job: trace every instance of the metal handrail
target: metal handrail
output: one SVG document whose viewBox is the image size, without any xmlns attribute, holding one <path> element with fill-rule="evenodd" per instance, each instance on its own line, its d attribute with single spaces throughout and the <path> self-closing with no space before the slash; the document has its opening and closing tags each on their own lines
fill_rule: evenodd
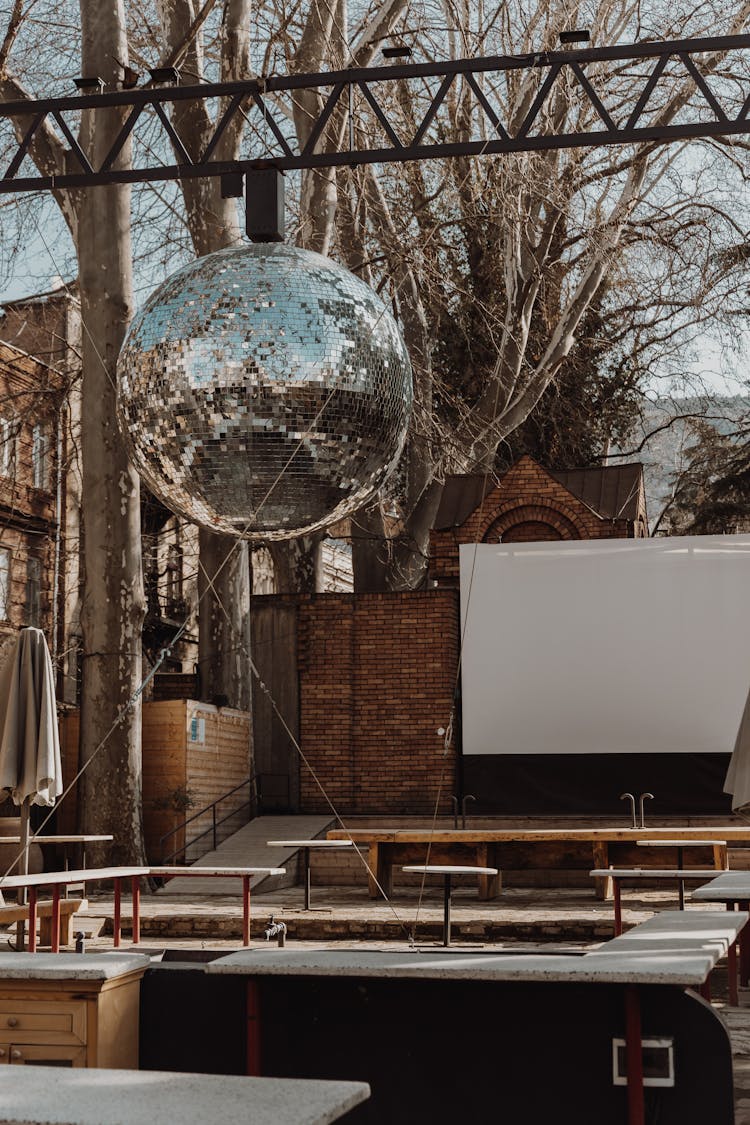
<svg viewBox="0 0 750 1125">
<path fill-rule="evenodd" d="M 214 851 L 218 845 L 217 828 L 234 817 L 247 806 L 251 809 L 248 822 L 253 819 L 262 803 L 262 778 L 283 777 L 286 783 L 287 803 L 289 794 L 289 777 L 284 774 L 254 774 L 241 782 L 198 811 L 194 813 L 161 837 L 159 841 L 159 849 L 162 863 L 166 863 L 181 854 L 185 863 L 187 849 L 210 835 Z M 212 820 L 210 826 L 202 832 L 168 854 L 165 854 L 165 841 L 187 828 L 188 824 L 211 812 Z M 249 787 L 248 798 L 224 816 L 217 819 L 217 806 L 248 785 Z M 254 804 L 256 813 L 252 812 Z"/>
</svg>

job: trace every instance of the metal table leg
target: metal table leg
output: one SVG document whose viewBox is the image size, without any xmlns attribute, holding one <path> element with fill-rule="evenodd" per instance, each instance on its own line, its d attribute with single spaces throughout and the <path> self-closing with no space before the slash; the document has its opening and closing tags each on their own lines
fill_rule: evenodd
<svg viewBox="0 0 750 1125">
<path fill-rule="evenodd" d="M 451 874 L 445 874 L 444 879 L 444 908 L 443 931 L 443 946 L 448 947 L 451 942 Z"/>
</svg>

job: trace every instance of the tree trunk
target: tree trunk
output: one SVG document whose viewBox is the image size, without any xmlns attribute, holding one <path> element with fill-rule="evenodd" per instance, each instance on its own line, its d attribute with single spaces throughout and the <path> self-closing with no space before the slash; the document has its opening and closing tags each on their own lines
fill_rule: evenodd
<svg viewBox="0 0 750 1125">
<path fill-rule="evenodd" d="M 198 579 L 198 591 L 201 607 L 199 617 L 199 678 L 201 699 L 250 711 L 252 688 L 250 666 L 250 576 L 246 544 L 237 545 L 236 540 L 214 534 L 202 528 L 199 533 L 200 565 Z"/>
<path fill-rule="evenodd" d="M 274 584 L 276 593 L 315 593 L 317 589 L 317 581 L 319 572 L 320 544 L 324 534 L 320 532 L 305 536 L 300 536 L 291 540 L 278 541 L 267 544 L 274 564 Z"/>
<path fill-rule="evenodd" d="M 80 826 L 87 833 L 113 833 L 114 844 L 93 851 L 94 862 L 141 863 L 145 859 L 141 804 L 141 699 L 129 705 L 141 683 L 141 629 L 145 609 L 141 565 L 139 481 L 127 458 L 115 419 L 115 367 L 120 347 L 132 314 L 132 294 L 129 187 L 114 186 L 90 188 L 79 214 L 78 245 L 83 333 L 83 396 L 82 427 L 84 558 L 85 583 L 81 619 L 83 639 L 83 689 L 81 715 L 82 798 L 80 808 Z M 122 5 L 116 0 L 81 0 L 83 74 L 99 74 L 111 87 L 120 79 L 120 63 L 128 59 Z M 82 123 L 82 143 L 97 167 L 104 147 L 120 127 L 120 115 L 116 110 Z"/>
<path fill-rule="evenodd" d="M 250 570 L 247 544 L 201 529 L 199 536 L 200 567 L 199 576 L 199 659 L 200 693 L 203 699 L 225 698 L 230 706 L 249 711 L 251 698 L 250 626 L 249 622 Z M 237 200 L 222 197 L 220 178 L 188 179 L 181 182 L 192 243 L 197 257 L 241 243 L 242 239 L 237 217 Z M 182 84 L 199 84 L 204 65 L 201 33 L 185 42 L 183 37 L 197 15 L 195 6 L 185 0 L 160 0 L 160 17 L 170 57 L 179 54 L 184 71 Z M 249 35 L 251 11 L 250 0 L 226 0 L 222 25 L 221 79 L 229 81 L 247 77 L 249 69 Z M 196 154 L 202 150 L 213 127 L 206 104 L 186 102 L 174 105 L 173 124 L 188 149 Z M 216 157 L 228 160 L 238 157 L 241 127 L 236 121 L 224 132 Z"/>
</svg>

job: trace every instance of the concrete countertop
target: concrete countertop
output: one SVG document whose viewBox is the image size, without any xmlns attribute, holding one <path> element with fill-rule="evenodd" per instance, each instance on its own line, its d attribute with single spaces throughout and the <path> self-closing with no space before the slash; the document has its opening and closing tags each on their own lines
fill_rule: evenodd
<svg viewBox="0 0 750 1125">
<path fill-rule="evenodd" d="M 151 963 L 150 958 L 142 954 L 116 953 L 88 954 L 62 953 L 9 953 L 0 953 L 0 980 L 111 980 L 139 969 L 146 969 Z"/>
<path fill-rule="evenodd" d="M 589 956 L 492 954 L 460 952 L 441 953 L 430 950 L 397 953 L 374 951 L 346 951 L 242 950 L 206 964 L 206 973 L 246 975 L 316 976 L 378 978 L 400 978 L 498 981 L 514 981 L 669 984 L 695 986 L 703 983 L 717 960 L 718 949 L 701 950 L 694 945 L 684 950 L 615 951 Z"/>
<path fill-rule="evenodd" d="M 335 1081 L 283 1079 L 147 1071 L 14 1066 L 12 1081 L 4 1082 L 0 1091 L 0 1125 L 175 1125 L 204 1125 L 208 1122 L 237 1125 L 327 1125 L 369 1097 L 369 1088 L 366 1083 Z"/>
</svg>

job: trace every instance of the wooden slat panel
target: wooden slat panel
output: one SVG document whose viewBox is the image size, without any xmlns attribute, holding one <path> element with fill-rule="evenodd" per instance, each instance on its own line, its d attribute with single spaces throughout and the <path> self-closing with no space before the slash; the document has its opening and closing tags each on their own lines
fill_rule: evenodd
<svg viewBox="0 0 750 1125">
<path fill-rule="evenodd" d="M 300 730 L 298 676 L 298 610 L 295 604 L 268 603 L 262 598 L 254 598 L 251 618 L 253 658 L 263 681 L 269 689 L 279 711 L 295 738 L 299 739 Z M 289 779 L 289 797 L 290 811 L 299 811 L 300 777 L 299 757 L 295 747 L 271 706 L 268 696 L 254 685 L 253 698 L 253 712 L 255 773 L 264 774 L 286 774 Z M 274 777 L 274 795 L 279 782 Z"/>
</svg>

